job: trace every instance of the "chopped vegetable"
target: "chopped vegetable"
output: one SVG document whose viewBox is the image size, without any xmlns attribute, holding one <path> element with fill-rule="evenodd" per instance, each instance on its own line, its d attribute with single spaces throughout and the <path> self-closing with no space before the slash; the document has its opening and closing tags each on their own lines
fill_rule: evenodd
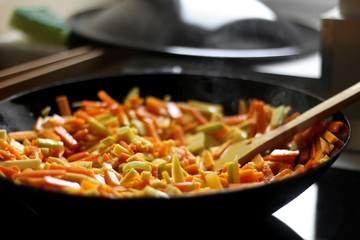
<svg viewBox="0 0 360 240">
<path fill-rule="evenodd" d="M 331 121 L 321 122 L 296 135 L 285 145 L 260 153 L 249 162 L 241 166 L 233 159 L 229 159 L 219 172 L 213 171 L 216 161 L 227 149 L 231 143 L 248 139 L 249 143 L 257 134 L 264 134 L 297 117 L 300 113 L 296 112 L 287 117 L 291 107 L 282 105 L 273 107 L 258 99 L 239 100 L 238 112 L 230 116 L 224 116 L 222 106 L 195 100 L 185 102 L 175 102 L 168 96 L 163 99 L 152 96 L 140 97 L 139 88 L 132 88 L 121 103 L 102 89 L 97 94 L 98 100 L 84 100 L 70 105 L 65 95 L 56 98 L 60 115 L 55 114 L 50 116 L 48 111 L 38 118 L 32 130 L 12 132 L 0 128 L 0 177 L 14 179 L 16 184 L 26 184 L 41 188 L 54 189 L 70 194 L 88 195 L 112 198 L 150 197 L 155 198 L 168 198 L 174 196 L 201 193 L 208 191 L 225 191 L 229 188 L 242 188 L 266 182 L 278 181 L 306 171 L 326 161 L 342 147 L 349 133 L 349 129 L 344 123 Z"/>
</svg>

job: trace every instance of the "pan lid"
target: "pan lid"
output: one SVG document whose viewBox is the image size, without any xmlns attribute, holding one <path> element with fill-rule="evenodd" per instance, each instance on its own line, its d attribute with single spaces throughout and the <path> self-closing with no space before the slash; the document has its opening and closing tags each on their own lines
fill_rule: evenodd
<svg viewBox="0 0 360 240">
<path fill-rule="evenodd" d="M 174 54 L 207 57 L 244 58 L 272 58 L 292 56 L 312 52 L 318 49 L 318 32 L 305 26 L 287 21 L 281 18 L 272 10 L 264 4 L 256 0 L 239 1 L 235 0 L 133 0 L 122 0 L 106 8 L 92 10 L 76 14 L 69 20 L 74 33 L 96 41 L 122 47 L 126 47 Z"/>
</svg>

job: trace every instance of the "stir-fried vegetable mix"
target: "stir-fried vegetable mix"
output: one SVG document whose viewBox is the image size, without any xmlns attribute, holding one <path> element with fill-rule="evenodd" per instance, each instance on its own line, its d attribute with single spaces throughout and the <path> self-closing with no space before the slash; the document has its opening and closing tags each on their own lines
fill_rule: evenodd
<svg viewBox="0 0 360 240">
<path fill-rule="evenodd" d="M 104 91 L 98 91 L 98 100 L 84 100 L 74 103 L 71 109 L 66 96 L 60 96 L 56 98 L 59 114 L 50 115 L 51 109 L 46 106 L 31 131 L 8 132 L 0 129 L 0 176 L 11 179 L 17 183 L 27 184 L 47 189 L 55 189 L 71 194 L 99 196 L 112 198 L 157 197 L 167 198 L 175 195 L 190 194 L 246 187 L 277 181 L 308 170 L 325 161 L 342 147 L 348 135 L 348 127 L 341 122 L 327 121 L 316 124 L 305 131 L 294 136 L 287 144 L 257 155 L 253 160 L 241 166 L 237 162 L 230 161 L 224 165 L 221 171 L 213 171 L 216 161 L 233 142 L 255 137 L 297 117 L 299 112 L 291 113 L 291 107 L 284 106 L 273 107 L 260 100 L 239 100 L 239 109 L 237 114 L 232 116 L 224 116 L 222 106 L 191 100 L 184 102 L 175 102 L 168 96 L 161 99 L 152 96 L 140 97 L 138 88 L 133 88 L 121 103 L 115 100 Z"/>
</svg>

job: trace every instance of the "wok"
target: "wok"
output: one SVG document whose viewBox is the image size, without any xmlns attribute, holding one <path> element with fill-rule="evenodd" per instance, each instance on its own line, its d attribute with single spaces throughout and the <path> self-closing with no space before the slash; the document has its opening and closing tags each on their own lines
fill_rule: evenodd
<svg viewBox="0 0 360 240">
<path fill-rule="evenodd" d="M 11 131 L 31 129 L 41 110 L 48 105 L 56 109 L 54 98 L 58 95 L 66 94 L 71 102 L 87 99 L 96 99 L 96 93 L 99 89 L 103 89 L 120 102 L 133 86 L 139 86 L 142 96 L 151 95 L 162 97 L 169 93 L 175 101 L 194 99 L 222 104 L 226 114 L 234 114 L 237 110 L 237 103 L 239 98 L 257 98 L 275 106 L 280 104 L 291 105 L 295 111 L 303 111 L 320 102 L 319 98 L 308 93 L 256 79 L 245 77 L 225 77 L 183 74 L 151 73 L 128 74 L 87 79 L 72 80 L 58 83 L 17 94 L 0 102 L 0 127 Z M 243 216 L 265 216 L 274 212 L 295 198 L 310 186 L 333 164 L 349 141 L 349 136 L 343 148 L 326 162 L 306 172 L 281 181 L 245 189 L 232 189 L 228 191 L 201 195 L 182 197 L 174 197 L 170 199 L 108 199 L 96 197 L 87 197 L 67 195 L 56 191 L 45 190 L 23 185 L 17 185 L 5 178 L 0 178 L 0 185 L 2 200 L 18 208 L 23 208 L 40 215 L 95 214 L 121 214 L 130 209 L 133 217 L 146 211 L 153 211 L 152 218 L 159 216 L 163 217 L 171 210 L 177 210 L 181 213 L 188 214 L 194 213 L 211 216 L 216 213 L 215 209 L 220 209 L 237 213 Z M 342 113 L 338 113 L 333 116 L 333 120 L 342 121 L 350 127 L 348 120 Z M 216 208 L 212 209 L 210 205 L 216 204 Z"/>
</svg>

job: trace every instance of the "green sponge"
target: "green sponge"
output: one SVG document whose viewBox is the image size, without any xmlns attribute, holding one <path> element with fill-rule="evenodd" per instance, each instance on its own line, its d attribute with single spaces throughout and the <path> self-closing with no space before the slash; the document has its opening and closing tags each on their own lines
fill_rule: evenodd
<svg viewBox="0 0 360 240">
<path fill-rule="evenodd" d="M 65 44 L 68 36 L 70 32 L 70 27 L 64 19 L 47 9 L 42 7 L 35 8 L 18 8 L 14 11 L 10 20 L 10 24 L 15 27 L 21 30 L 25 33 L 32 39 L 38 41 L 61 45 Z"/>
</svg>

